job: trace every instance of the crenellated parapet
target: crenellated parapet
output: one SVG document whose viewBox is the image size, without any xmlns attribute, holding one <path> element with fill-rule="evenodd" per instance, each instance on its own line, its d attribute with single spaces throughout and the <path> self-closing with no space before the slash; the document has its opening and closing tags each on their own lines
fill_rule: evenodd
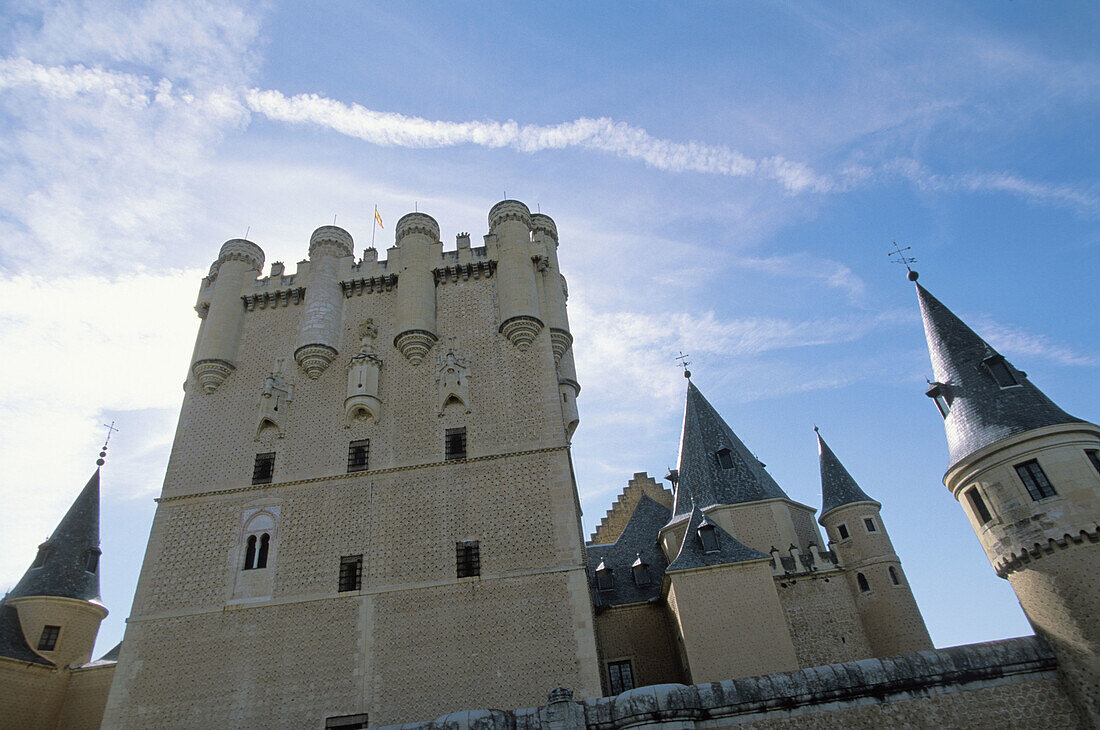
<svg viewBox="0 0 1100 730">
<path fill-rule="evenodd" d="M 353 256 L 353 240 L 348 232 L 336 226 L 322 226 L 314 231 L 310 240 L 309 276 L 307 286 L 308 296 L 299 331 L 299 344 L 294 354 L 295 360 L 310 379 L 318 379 L 338 354 L 339 340 L 343 311 L 343 294 L 341 285 L 340 264 Z"/>
<path fill-rule="evenodd" d="M 246 284 L 257 276 L 264 263 L 264 253 L 258 245 L 244 239 L 231 239 L 222 245 L 218 258 L 211 267 L 209 276 L 204 279 L 196 309 L 203 322 L 192 370 L 205 392 L 210 393 L 217 389 L 235 369 L 245 305 L 240 299 Z"/>
</svg>

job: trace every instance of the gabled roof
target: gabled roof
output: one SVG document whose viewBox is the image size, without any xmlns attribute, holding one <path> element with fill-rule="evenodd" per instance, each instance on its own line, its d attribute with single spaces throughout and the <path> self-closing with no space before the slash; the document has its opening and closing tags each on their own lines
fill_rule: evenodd
<svg viewBox="0 0 1100 730">
<path fill-rule="evenodd" d="M 786 494 L 705 398 L 694 384 L 689 381 L 688 385 L 673 512 L 675 516 L 689 514 L 693 503 L 703 508 L 718 504 L 735 504 L 774 498 L 787 498 Z M 717 454 L 722 449 L 728 450 L 732 468 L 720 467 Z"/>
<path fill-rule="evenodd" d="M 34 652 L 27 643 L 18 616 L 17 609 L 5 602 L 0 602 L 0 656 L 21 661 L 49 666 L 54 666 L 54 664 Z"/>
<path fill-rule="evenodd" d="M 823 439 L 815 429 L 818 441 L 822 490 L 822 516 L 831 510 L 846 504 L 861 502 L 876 502 L 872 499 L 861 489 Z"/>
<path fill-rule="evenodd" d="M 89 550 L 99 550 L 99 469 L 97 469 L 44 545 L 49 549 L 41 566 L 28 569 L 8 597 L 45 596 L 57 596 L 91 601 L 100 598 L 99 573 L 86 570 Z"/>
<path fill-rule="evenodd" d="M 704 515 L 700 509 L 693 507 L 678 555 L 666 569 L 666 573 L 702 567 L 736 563 L 760 559 L 770 559 L 769 555 L 744 545 Z M 713 552 L 705 552 L 697 533 L 704 524 L 712 525 L 718 540 L 718 550 Z"/>
<path fill-rule="evenodd" d="M 1010 387 L 1001 387 L 985 364 L 991 358 L 1004 360 L 997 352 L 920 284 L 916 285 L 934 376 L 937 382 L 946 386 L 945 394 L 950 403 L 950 411 L 944 421 L 952 466 L 980 449 L 1007 437 L 1045 426 L 1083 422 L 1066 413 L 1028 380 L 1025 374 L 1005 362 L 1018 384 Z"/>
<path fill-rule="evenodd" d="M 614 543 L 590 545 L 586 547 L 587 559 L 592 592 L 597 606 L 610 606 L 651 600 L 660 596 L 663 578 L 667 562 L 658 543 L 658 533 L 670 516 L 670 509 L 648 496 L 643 494 L 638 501 L 626 526 Z M 596 581 L 596 569 L 602 563 L 612 570 L 613 585 L 610 590 L 599 590 Z M 648 566 L 647 570 L 650 581 L 648 585 L 638 586 L 633 579 L 632 566 L 639 557 Z"/>
</svg>

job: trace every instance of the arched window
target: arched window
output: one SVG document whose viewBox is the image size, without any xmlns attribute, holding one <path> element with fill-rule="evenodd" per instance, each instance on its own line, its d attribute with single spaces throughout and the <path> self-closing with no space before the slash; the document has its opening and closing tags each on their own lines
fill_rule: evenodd
<svg viewBox="0 0 1100 730">
<path fill-rule="evenodd" d="M 258 569 L 262 569 L 267 567 L 270 542 L 270 535 L 267 533 L 263 533 L 260 539 L 260 544 L 255 567 Z"/>
<path fill-rule="evenodd" d="M 255 567 L 256 548 L 257 538 L 255 535 L 251 535 L 247 538 L 244 565 L 244 569 L 248 570 Z"/>
<path fill-rule="evenodd" d="M 893 585 L 900 585 L 900 581 L 895 568 L 891 566 L 889 569 L 889 574 Z"/>
<path fill-rule="evenodd" d="M 857 581 L 859 588 L 860 592 L 868 592 L 871 590 L 867 579 L 863 573 L 857 573 Z"/>
</svg>

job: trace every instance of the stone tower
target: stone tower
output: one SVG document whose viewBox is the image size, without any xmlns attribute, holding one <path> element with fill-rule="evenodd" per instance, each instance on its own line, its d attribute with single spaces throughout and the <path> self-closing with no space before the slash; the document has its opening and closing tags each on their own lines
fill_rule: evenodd
<svg viewBox="0 0 1100 730">
<path fill-rule="evenodd" d="M 998 576 L 1009 580 L 1036 632 L 1048 640 L 1056 652 L 1066 686 L 1092 727 L 1100 727 L 1100 582 L 1096 579 L 1100 566 L 1100 427 L 1068 415 L 920 284 L 916 287 L 935 378 L 927 392 L 943 416 L 951 460 L 943 481 L 964 510 Z"/>
<path fill-rule="evenodd" d="M 105 728 L 180 723 L 198 727 L 363 726 L 427 719 L 466 708 L 533 706 L 554 686 L 569 686 L 581 697 L 599 696 L 600 682 L 579 512 L 568 444 L 577 420 L 575 378 L 555 222 L 510 199 L 492 207 L 483 247 L 460 233 L 455 250 L 444 251 L 435 219 L 413 212 L 399 221 L 385 262 L 372 247 L 356 260 L 350 233 L 325 225 L 311 236 L 308 259 L 287 275 L 279 262 L 261 279 L 264 253 L 249 241 L 229 240 L 200 288 L 197 310 L 202 318 L 176 435 L 105 717 Z"/>
<path fill-rule="evenodd" d="M 823 506 L 819 522 L 829 535 L 839 563 L 843 567 L 874 656 L 883 657 L 931 649 L 933 645 L 880 514 L 881 504 L 871 498 L 861 489 L 817 431 L 822 488 Z"/>
</svg>

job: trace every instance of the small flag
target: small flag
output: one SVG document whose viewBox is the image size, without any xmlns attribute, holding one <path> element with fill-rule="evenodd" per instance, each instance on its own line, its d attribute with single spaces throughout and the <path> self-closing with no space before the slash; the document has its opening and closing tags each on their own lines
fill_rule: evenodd
<svg viewBox="0 0 1100 730">
<path fill-rule="evenodd" d="M 374 217 L 379 227 L 384 229 L 383 223 L 380 215 L 376 206 L 374 213 Z"/>
</svg>

